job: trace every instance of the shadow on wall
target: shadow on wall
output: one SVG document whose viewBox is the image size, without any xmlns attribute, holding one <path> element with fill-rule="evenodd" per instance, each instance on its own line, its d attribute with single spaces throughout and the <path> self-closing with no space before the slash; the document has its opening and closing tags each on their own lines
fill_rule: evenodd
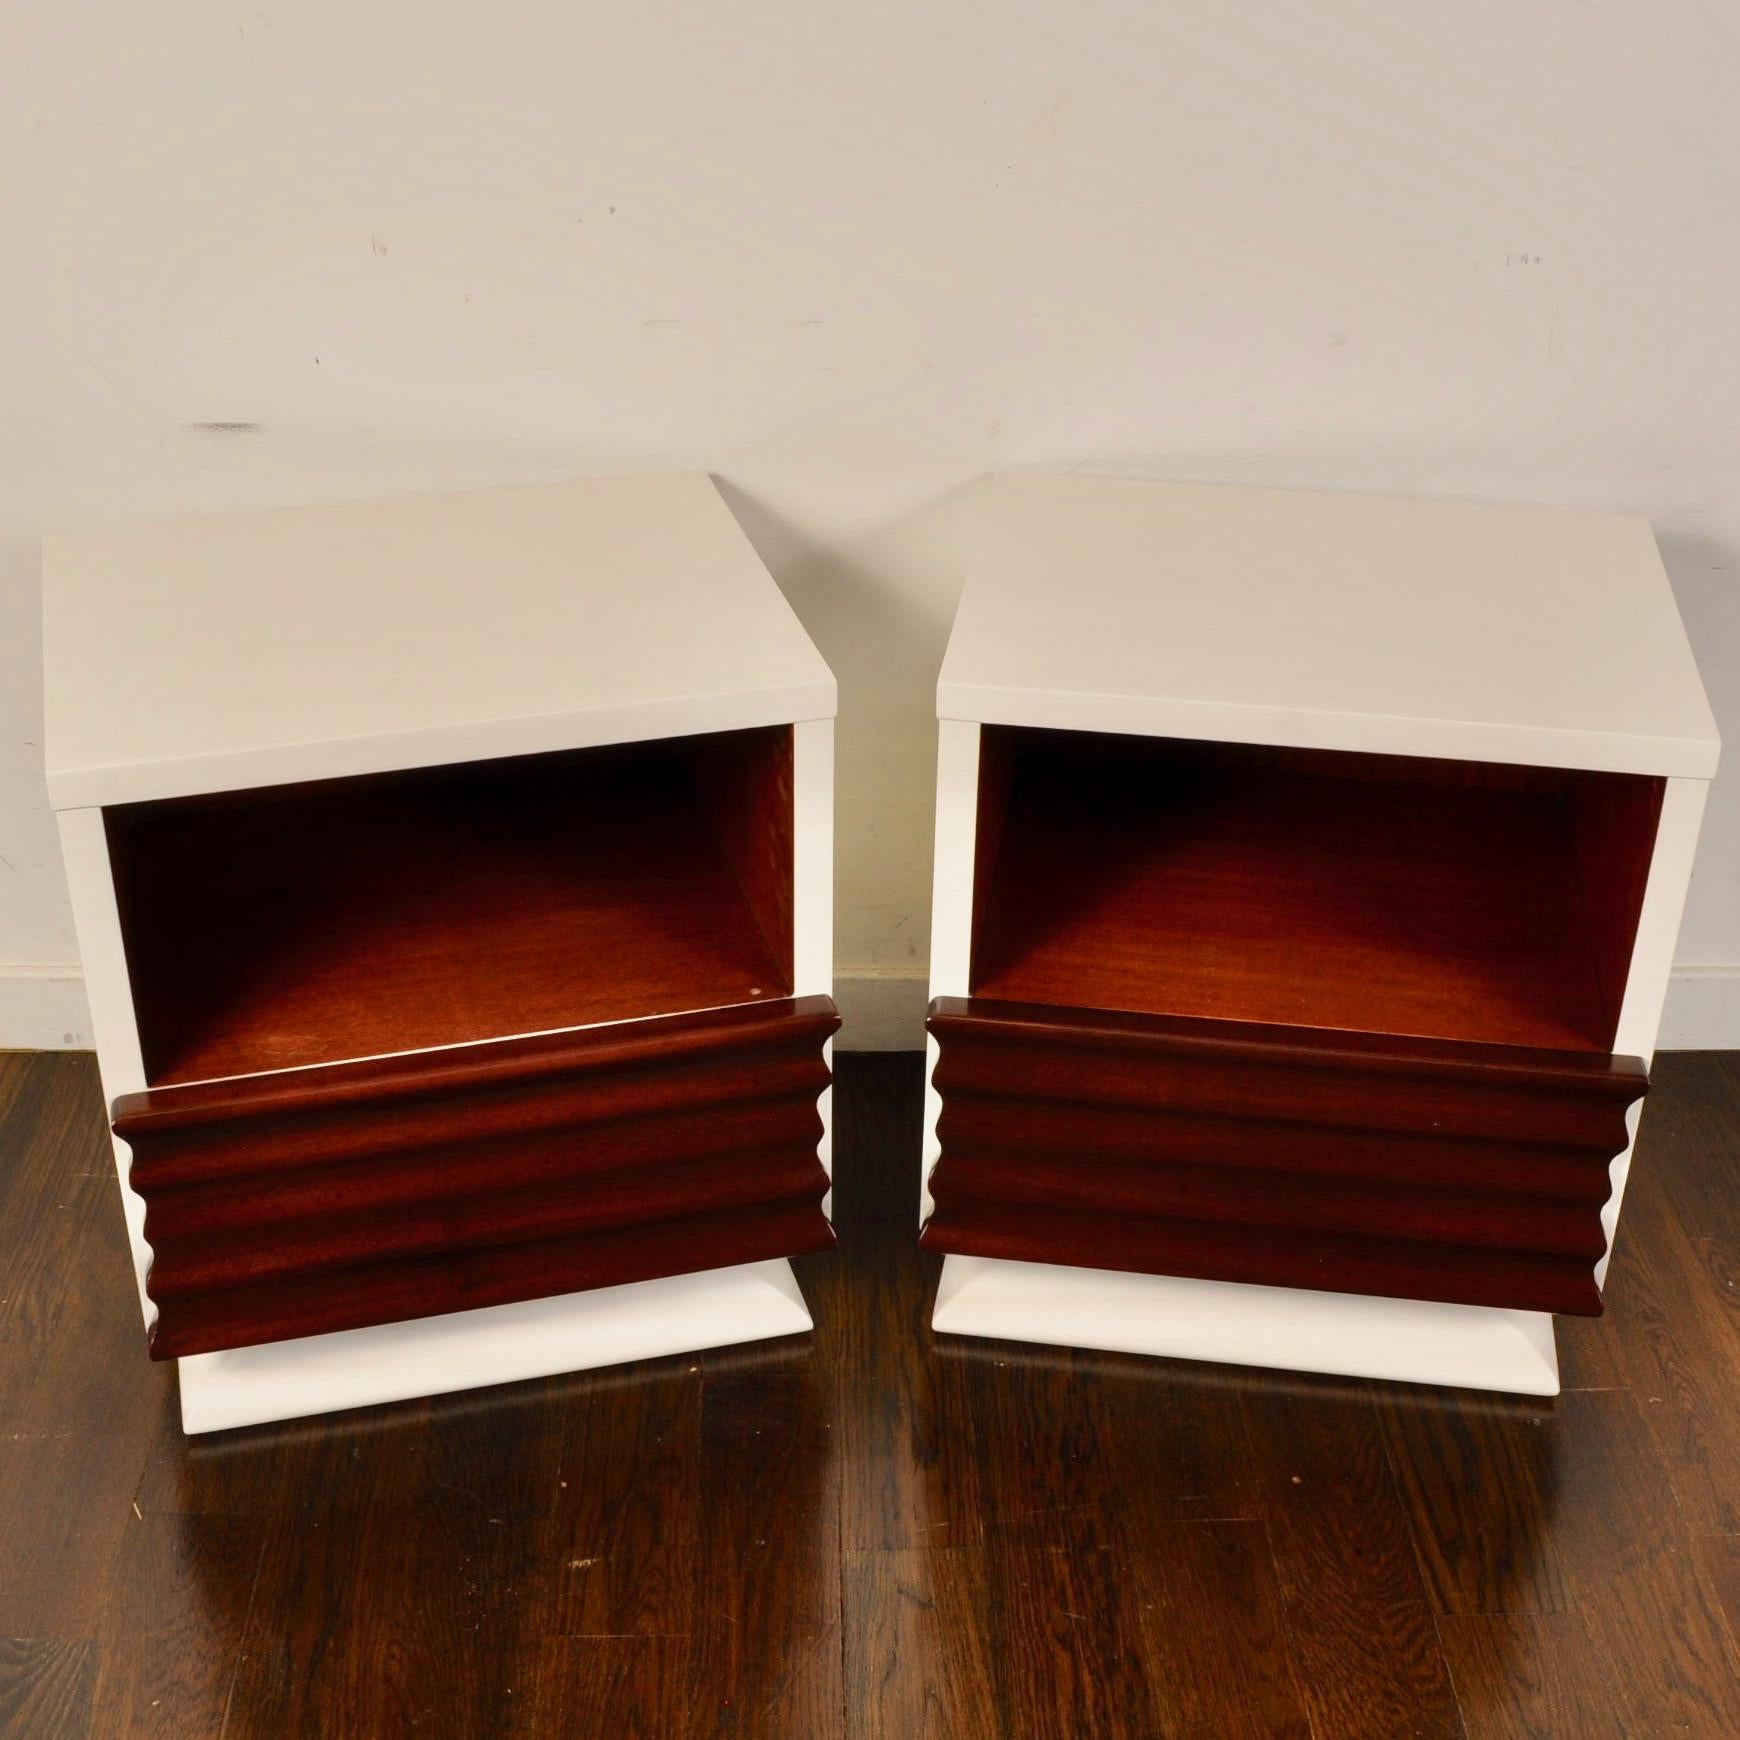
<svg viewBox="0 0 1740 1740">
<path fill-rule="evenodd" d="M 849 698 L 842 683 L 842 708 L 876 701 L 880 687 L 890 681 L 932 689 L 964 580 L 974 509 L 984 481 L 974 477 L 845 537 L 830 540 L 724 477 L 715 479 L 726 501 L 808 631 L 837 674 L 873 677 L 876 684 Z"/>
<path fill-rule="evenodd" d="M 1740 553 L 1702 536 L 1658 531 L 1658 540 L 1677 601 L 1725 748 L 1722 763 L 1710 791 L 1694 874 L 1676 955 L 1676 972 L 1712 975 L 1711 992 L 1730 1001 L 1740 986 Z M 1727 1043 L 1722 1039 L 1692 1035 L 1700 1043 Z"/>
<path fill-rule="evenodd" d="M 1658 542 L 1710 701 L 1725 740 L 1740 743 L 1740 553 L 1706 538 L 1657 530 Z"/>
<path fill-rule="evenodd" d="M 840 705 L 837 745 L 836 956 L 843 978 L 867 972 L 922 979 L 927 968 L 935 741 L 934 683 L 965 574 L 978 480 L 966 481 L 839 539 L 829 539 L 723 478 L 717 480 L 728 504 L 838 678 Z"/>
</svg>

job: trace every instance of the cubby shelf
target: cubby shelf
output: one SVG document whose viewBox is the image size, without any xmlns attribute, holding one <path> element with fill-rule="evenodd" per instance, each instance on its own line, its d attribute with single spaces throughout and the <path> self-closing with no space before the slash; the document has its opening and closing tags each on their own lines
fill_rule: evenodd
<svg viewBox="0 0 1740 1740">
<path fill-rule="evenodd" d="M 703 738 L 606 747 L 112 808 L 106 815 L 148 1080 L 152 1086 L 239 1075 L 776 998 L 791 995 L 791 795 L 789 727 Z"/>
<path fill-rule="evenodd" d="M 1662 781 L 1634 776 L 987 726 L 981 748 L 972 994 L 1001 1000 L 1562 1049 L 1610 1051 L 1660 806 Z"/>
</svg>

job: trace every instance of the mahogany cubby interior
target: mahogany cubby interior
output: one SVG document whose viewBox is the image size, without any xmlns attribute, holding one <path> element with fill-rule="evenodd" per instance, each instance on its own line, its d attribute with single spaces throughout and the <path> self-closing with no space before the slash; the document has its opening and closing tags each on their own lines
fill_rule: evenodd
<svg viewBox="0 0 1740 1740">
<path fill-rule="evenodd" d="M 792 729 L 778 726 L 115 806 L 104 814 L 145 1070 L 154 1087 L 787 997 L 793 992 Z"/>
<path fill-rule="evenodd" d="M 1612 1050 L 1661 805 L 1663 781 L 1636 775 L 986 725 L 981 738 L 970 994 L 987 1000 L 1605 1053 Z"/>
</svg>

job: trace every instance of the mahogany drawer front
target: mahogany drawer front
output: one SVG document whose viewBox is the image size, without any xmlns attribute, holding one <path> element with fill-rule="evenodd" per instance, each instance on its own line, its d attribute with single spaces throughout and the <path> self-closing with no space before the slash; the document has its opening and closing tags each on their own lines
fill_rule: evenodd
<svg viewBox="0 0 1740 1740">
<path fill-rule="evenodd" d="M 150 1350 L 163 1359 L 793 1255 L 834 1242 L 821 1206 L 829 1182 L 816 1154 L 822 1126 L 816 1101 L 830 1078 L 822 1047 L 840 1023 L 830 998 L 808 997 L 403 1056 L 142 1092 L 117 1101 L 114 1129 L 133 1149 L 131 1184 L 146 1202 L 145 1235 L 153 1254 L 146 1290 L 159 1308 Z"/>
<path fill-rule="evenodd" d="M 1627 1145 L 1626 1110 L 1648 1087 L 1641 1062 L 1599 1055 L 945 998 L 933 1002 L 929 1026 L 938 1043 L 939 1157 L 929 1183 L 935 1206 L 921 1242 L 943 1252 L 1294 1287 L 1591 1315 L 1602 1309 L 1593 1271 L 1606 1246 L 1600 1215 L 1610 1191 L 1608 1164 Z"/>
</svg>

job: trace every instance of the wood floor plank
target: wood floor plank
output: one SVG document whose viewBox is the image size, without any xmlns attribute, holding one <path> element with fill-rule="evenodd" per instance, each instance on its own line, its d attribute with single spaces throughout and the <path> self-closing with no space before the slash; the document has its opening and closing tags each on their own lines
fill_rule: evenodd
<svg viewBox="0 0 1740 1740">
<path fill-rule="evenodd" d="M 231 1705 L 234 1732 L 305 1735 L 402 1733 L 466 1736 L 489 1734 L 507 1700 L 528 1641 L 518 1623 L 525 1543 L 464 1504 L 431 1501 L 415 1525 L 385 1510 L 353 1511 L 342 1517 L 288 1516 L 268 1536 Z"/>
<path fill-rule="evenodd" d="M 698 1719 L 727 1731 L 800 1737 L 839 1731 L 842 1710 L 841 1597 L 839 1466 L 825 1380 L 808 1369 L 708 1378 L 702 1400 L 699 1551 L 693 1568 L 698 1615 L 691 1659 Z"/>
<path fill-rule="evenodd" d="M 1664 1462 L 1644 1416 L 1645 1402 L 1627 1392 L 1594 1392 L 1559 1397 L 1553 1432 L 1554 1476 L 1550 1499 L 1554 1538 L 1571 1605 L 1588 1631 L 1613 1693 L 1636 1733 L 1688 1733 L 1716 1736 L 1740 1732 L 1740 1659 L 1714 1590 L 1699 1561 Z"/>
<path fill-rule="evenodd" d="M 1740 1532 L 1740 1434 L 1733 1429 L 1734 1400 L 1740 1381 L 1740 1314 L 1729 1309 L 1728 1290 L 1716 1282 L 1705 1254 L 1687 1236 L 1671 1202 L 1672 1173 L 1645 1170 L 1627 1200 L 1627 1219 L 1610 1287 L 1613 1312 L 1623 1315 L 1623 1360 L 1689 1526 L 1700 1533 Z"/>
<path fill-rule="evenodd" d="M 1149 1634 L 1159 1671 L 1151 1676 L 1158 1733 L 1210 1737 L 1219 1736 L 1308 1736 L 1312 1731 L 1308 1702 L 1298 1676 L 1276 1572 L 1273 1544 L 1266 1524 L 1216 1521 L 1160 1523 L 1145 1537 L 1137 1530 L 1138 1551 L 1127 1563 L 1150 1620 Z"/>
<path fill-rule="evenodd" d="M 876 1740 L 996 1734 L 1022 1740 L 1069 1736 L 1282 1737 L 1311 1732 L 1288 1654 L 1266 1531 L 1261 1524 L 1158 1522 L 1142 1530 L 1141 1550 L 1045 1547 L 996 1542 L 981 1548 L 848 1554 L 846 1569 L 847 1734 Z"/>
<path fill-rule="evenodd" d="M 663 1361 L 667 1369 L 650 1383 L 619 1382 L 594 1388 L 563 1438 L 560 1465 L 541 1517 L 526 1524 L 542 1541 L 553 1599 L 539 1623 L 561 1636 L 691 1636 L 697 1624 L 694 1564 L 700 1551 L 698 1507 L 670 1505 L 667 1493 L 693 1488 L 699 1473 L 702 1384 L 698 1365 Z"/>
<path fill-rule="evenodd" d="M 387 1408 L 352 1410 L 342 1415 L 248 1428 L 185 1440 L 173 1415 L 174 1370 L 159 1368 L 170 1388 L 164 1428 L 154 1437 L 135 1498 L 144 1514 L 248 1516 L 274 1520 L 287 1502 L 299 1509 L 315 1507 L 334 1513 L 389 1501 L 395 1490 L 407 1504 L 412 1489 L 399 1472 L 398 1463 L 421 1456 L 432 1403 L 418 1401 Z"/>
<path fill-rule="evenodd" d="M 113 1563 L 100 1627 L 92 1725 L 94 1733 L 166 1740 L 222 1734 L 240 1660 L 263 1547 L 263 1529 L 244 1519 L 150 1515 L 132 1520 Z"/>
<path fill-rule="evenodd" d="M 844 1564 L 844 1646 L 845 1732 L 850 1740 L 947 1740 L 958 1735 L 996 1736 L 1006 1734 L 992 1662 L 996 1641 L 987 1635 L 982 1552 L 942 1545 L 926 1549 L 847 1552 Z"/>
<path fill-rule="evenodd" d="M 70 1343 L 91 1326 L 113 1331 L 127 1328 L 122 1302 L 136 1295 L 124 1236 L 106 1239 L 88 1263 L 71 1262 L 72 1245 L 87 1238 L 93 1223 L 107 1234 L 122 1234 L 112 1146 L 101 1118 L 90 1115 L 100 1096 L 93 1060 L 86 1054 L 36 1054 L 31 1069 L 11 1071 L 9 1089 L 0 1103 L 0 1156 L 28 1153 L 31 1163 L 0 1166 L 0 1223 L 7 1231 L 0 1248 L 0 1355 L 13 1381 L 7 1391 L 14 1399 L 34 1378 L 55 1345 Z M 136 1306 L 132 1325 L 142 1339 L 144 1328 Z"/>
<path fill-rule="evenodd" d="M 1740 1536 L 1697 1537 L 1694 1547 L 1708 1583 L 1714 1592 L 1726 1619 L 1731 1637 L 1740 1645 Z"/>
<path fill-rule="evenodd" d="M 1576 1613 L 1534 1614 L 1448 1614 L 1440 1620 L 1441 1635 L 1469 1740 L 1634 1740 L 1639 1731 L 1627 1727 L 1631 1715 L 1615 1694 L 1608 1667 Z"/>
<path fill-rule="evenodd" d="M 1459 1614 L 1552 1613 L 1566 1609 L 1568 1598 L 1550 1526 L 1553 1412 L 1551 1406 L 1528 1398 L 1509 1399 L 1399 1386 L 1378 1390 L 1375 1403 L 1398 1488 L 1403 1498 L 1428 1593 L 1436 1612 Z"/>
<path fill-rule="evenodd" d="M 1734 1397 L 1740 1382 L 1740 1309 L 1725 1252 L 1740 1249 L 1740 1070 L 1730 1054 L 1665 1054 L 1657 1060 L 1657 1086 L 1631 1172 L 1607 1293 L 1620 1361 L 1641 1402 L 1689 1527 L 1702 1534 L 1740 1531 L 1740 1433 L 1733 1430 Z"/>
<path fill-rule="evenodd" d="M 695 1706 L 690 1640 L 659 1636 L 604 1637 L 588 1636 L 544 1638 L 534 1645 L 522 1667 L 521 1683 L 505 1689 L 493 1734 L 501 1740 L 532 1740 L 549 1735 L 571 1740 L 697 1740 L 713 1731 L 731 1733 L 731 1728 L 710 1729 Z"/>
<path fill-rule="evenodd" d="M 1702 1235 L 1692 1239 L 1692 1247 L 1702 1263 L 1710 1291 L 1709 1296 L 1740 1328 L 1740 1237 Z"/>
<path fill-rule="evenodd" d="M 487 1405 L 443 1398 L 400 1411 L 372 1409 L 373 1431 L 330 1420 L 258 1441 L 260 1477 L 277 1487 L 275 1504 L 260 1512 L 265 1538 L 230 1708 L 232 1732 L 312 1735 L 408 1732 L 456 1736 L 490 1734 L 547 1610 L 534 1549 L 540 1532 L 533 1508 L 533 1468 L 557 1422 L 524 1412 L 521 1396 Z M 249 1434 L 239 1434 L 227 1480 L 245 1483 Z"/>
<path fill-rule="evenodd" d="M 13 1495 L 0 1533 L 0 1635 L 93 1637 L 106 1597 L 108 1573 L 128 1526 L 135 1521 L 133 1502 L 153 1439 L 169 1418 L 170 1397 L 142 1354 L 132 1299 L 124 1297 L 111 1302 L 122 1322 L 101 1325 L 83 1308 L 63 1319 L 49 1357 L 20 1393 L 7 1395 L 0 1432 L 0 1492 Z M 83 1255 L 76 1241 L 69 1241 L 65 1259 L 76 1264 Z"/>
<path fill-rule="evenodd" d="M 0 1635 L 94 1640 L 101 1626 L 109 1575 L 130 1524 L 140 1473 L 169 1407 L 167 1376 L 143 1359 L 143 1331 L 93 1060 L 83 1053 L 0 1058 L 0 1210 L 0 1490 L 13 1495 L 0 1530 Z"/>
<path fill-rule="evenodd" d="M 56 1140 L 69 1120 L 67 1113 L 55 1118 L 44 1113 L 46 1097 L 55 1090 L 79 1096 L 79 1082 L 95 1072 L 95 1057 L 88 1053 L 59 1054 L 44 1052 L 0 1051 L 0 1138 L 9 1154 L 21 1153 L 25 1142 L 35 1145 Z M 27 1178 L 27 1170 L 45 1171 L 34 1163 L 32 1168 L 10 1167 L 0 1179 L 0 1205 L 6 1201 L 6 1194 L 16 1188 L 34 1188 L 39 1181 Z M 76 1116 L 77 1127 L 88 1136 L 91 1121 L 87 1115 Z"/>
<path fill-rule="evenodd" d="M 1625 1364 L 1622 1333 L 1615 1325 L 1611 1292 L 1607 1297 L 1607 1314 L 1600 1318 L 1560 1318 L 1555 1325 L 1562 1392 L 1621 1389 L 1630 1387 L 1631 1378 Z"/>
<path fill-rule="evenodd" d="M 944 1371 L 959 1371 L 958 1391 L 970 1398 L 954 1434 L 978 1458 L 977 1488 L 993 1496 L 982 1515 L 983 1538 L 1041 1545 L 1117 1544 L 1123 1519 L 1134 1513 L 1163 1518 L 1253 1519 L 1262 1513 L 1254 1483 L 1240 1388 L 1204 1375 L 1203 1367 L 1107 1354 L 939 1338 L 932 1356 Z"/>
<path fill-rule="evenodd" d="M 1688 1235 L 1740 1240 L 1740 1052 L 1659 1052 L 1652 1066 L 1652 1088 L 1633 1183 L 1659 1178 L 1667 1200 Z M 1634 1231 L 1628 1220 L 1621 1241 Z"/>
<path fill-rule="evenodd" d="M 931 1555 L 944 1622 L 968 1612 L 976 1615 L 990 1670 L 989 1700 L 998 1720 L 993 1731 L 1012 1740 L 1060 1740 L 1083 1733 L 1116 1737 L 1145 1731 L 1151 1705 L 1148 1658 L 1116 1582 L 1116 1568 L 1096 1551 L 1076 1555 L 1050 1548 L 990 1548 Z M 900 1729 L 886 1720 L 876 1732 L 894 1736 Z M 940 1733 L 972 1732 L 959 1724 Z"/>
<path fill-rule="evenodd" d="M 31 1639 L 0 1636 L 0 1735 L 7 1740 L 80 1740 L 92 1733 L 91 1708 L 96 1652 L 90 1640 Z"/>
<path fill-rule="evenodd" d="M 1368 1384 L 1252 1386 L 1246 1395 L 1254 1465 L 1260 1477 L 1296 1671 L 1316 1733 L 1393 1740 L 1400 1736 L 1460 1736 L 1463 1730 L 1401 1497 L 1396 1489 Z"/>
</svg>

